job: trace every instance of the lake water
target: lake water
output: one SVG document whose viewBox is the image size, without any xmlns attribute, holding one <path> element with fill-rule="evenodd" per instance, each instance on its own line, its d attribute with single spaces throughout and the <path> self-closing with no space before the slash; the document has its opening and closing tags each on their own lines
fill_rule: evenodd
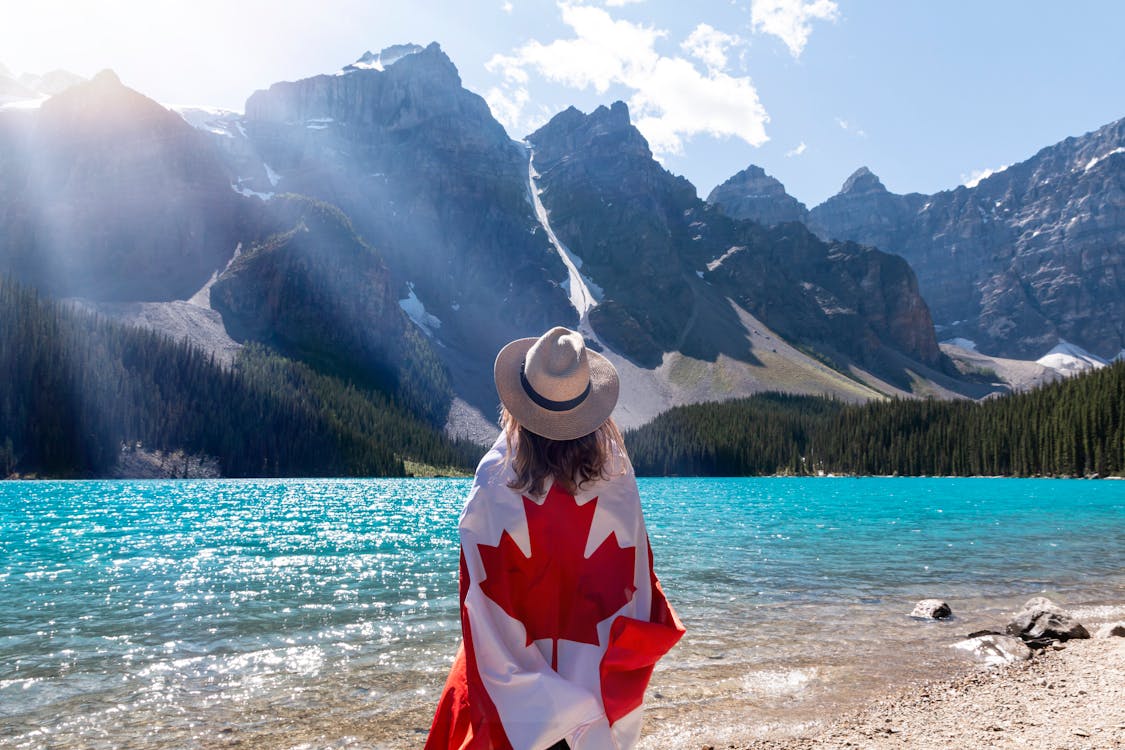
<svg viewBox="0 0 1125 750">
<path fill-rule="evenodd" d="M 221 480 L 165 482 L 0 482 L 0 748 L 165 748 L 230 746 L 273 748 L 419 748 L 458 639 L 456 521 L 469 480 Z M 690 632 L 659 667 L 649 694 L 644 747 L 680 747 L 798 729 L 897 685 L 967 667 L 963 655 L 947 646 L 972 629 L 1002 628 L 1012 610 L 1032 595 L 1049 595 L 1092 623 L 1125 616 L 1125 482 L 983 479 L 675 479 L 640 480 L 658 576 Z M 906 617 L 916 599 L 945 598 L 955 611 L 951 622 L 919 622 Z"/>
</svg>

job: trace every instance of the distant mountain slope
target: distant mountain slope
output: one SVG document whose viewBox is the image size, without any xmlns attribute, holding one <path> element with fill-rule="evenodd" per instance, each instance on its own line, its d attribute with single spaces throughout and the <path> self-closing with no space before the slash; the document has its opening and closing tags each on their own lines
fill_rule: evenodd
<svg viewBox="0 0 1125 750">
<path fill-rule="evenodd" d="M 425 47 L 401 45 L 365 55 L 338 73 L 276 84 L 248 98 L 244 127 L 253 151 L 276 178 L 276 189 L 306 194 L 339 206 L 354 221 L 357 231 L 381 252 L 406 298 L 407 283 L 422 306 L 442 324 L 440 339 L 458 348 L 503 343 L 509 337 L 538 330 L 555 321 L 576 322 L 559 284 L 567 273 L 536 219 L 528 194 L 526 153 L 491 115 L 483 98 L 463 88 L 456 67 L 435 43 Z"/>
<path fill-rule="evenodd" d="M 273 195 L 285 192 L 304 194 L 337 206 L 347 214 L 357 233 L 380 252 L 390 274 L 393 291 L 424 334 L 434 342 L 450 373 L 455 392 L 473 408 L 459 408 L 456 414 L 479 414 L 470 432 L 481 437 L 494 431 L 496 395 L 491 380 L 491 357 L 507 340 L 537 334 L 554 324 L 578 325 L 562 284 L 568 272 L 548 241 L 529 197 L 527 151 L 508 137 L 481 97 L 463 88 L 456 68 L 436 43 L 428 46 L 400 45 L 366 55 L 337 73 L 276 84 L 249 97 L 245 116 L 195 111 L 184 113 L 211 137 L 226 160 L 239 190 L 263 198 L 268 213 Z"/>
<path fill-rule="evenodd" d="M 0 112 L 0 269 L 53 295 L 124 301 L 186 299 L 228 261 L 239 239 L 254 232 L 255 206 L 231 190 L 228 177 L 212 146 L 178 116 L 124 85 L 108 70 L 44 102 L 38 110 Z"/>
<path fill-rule="evenodd" d="M 451 396 L 448 376 L 425 337 L 411 322 L 400 305 L 384 263 L 374 249 L 357 236 L 348 218 L 335 207 L 298 196 L 282 196 L 270 202 L 270 219 L 277 229 L 271 236 L 242 252 L 210 287 L 211 306 L 222 314 L 227 330 L 238 340 L 263 342 L 289 356 L 313 364 L 318 370 L 377 388 L 439 425 L 445 420 Z"/>
<path fill-rule="evenodd" d="M 54 295 L 86 298 L 101 309 L 153 327 L 171 325 L 231 358 L 239 346 L 219 335 L 207 306 L 221 313 L 224 330 L 240 342 L 262 342 L 312 366 L 317 374 L 379 389 L 436 425 L 448 416 L 451 431 L 486 439 L 495 434 L 496 396 L 490 372 L 495 351 L 512 338 L 536 335 L 552 325 L 577 326 L 618 365 L 631 390 L 620 413 L 635 424 L 676 403 L 734 397 L 773 388 L 862 400 L 889 395 L 981 395 L 994 387 L 960 380 L 937 346 L 930 317 L 909 267 L 895 256 L 846 242 L 825 242 L 791 221 L 771 228 L 731 217 L 697 199 L 693 186 L 658 165 L 622 103 L 590 113 L 564 111 L 523 143 L 512 141 L 479 96 L 465 89 L 454 65 L 437 45 L 402 45 L 367 54 L 336 73 L 274 85 L 249 97 L 244 115 L 205 108 L 183 109 L 180 118 L 105 74 L 45 101 L 38 112 L 0 112 L 0 266 Z"/>
<path fill-rule="evenodd" d="M 493 431 L 496 398 L 491 379 L 491 357 L 504 342 L 558 324 L 579 327 L 619 365 L 639 392 L 623 418 L 643 420 L 684 399 L 727 398 L 776 386 L 859 399 L 920 390 L 948 395 L 961 387 L 947 378 L 926 311 L 905 263 L 854 246 L 822 243 L 806 231 L 800 238 L 720 216 L 695 198 L 693 186 L 660 168 L 621 103 L 588 116 L 570 109 L 523 144 L 512 142 L 478 95 L 464 89 L 455 68 L 438 46 L 402 45 L 367 54 L 335 74 L 273 85 L 248 99 L 245 117 L 206 109 L 184 110 L 183 115 L 210 136 L 228 164 L 238 191 L 262 198 L 268 214 L 283 192 L 298 192 L 339 206 L 383 258 L 403 308 L 449 369 L 455 400 L 451 428 L 482 436 Z M 470 412 L 478 416 L 471 430 L 459 421 Z M 802 350 L 775 340 L 779 334 Z"/>
<path fill-rule="evenodd" d="M 1125 120 L 1118 120 L 1084 136 L 1068 138 L 969 187 L 928 195 L 890 193 L 869 170 L 862 169 L 850 178 L 840 193 L 809 212 L 808 224 L 822 237 L 849 239 L 904 256 L 913 266 L 942 338 L 960 337 L 973 341 L 982 352 L 1033 360 L 1064 339 L 1108 360 L 1125 348 L 1125 165 Z"/>
<path fill-rule="evenodd" d="M 82 77 L 65 70 L 57 69 L 41 75 L 24 73 L 17 77 L 0 63 L 0 108 L 7 106 L 22 108 L 36 105 L 40 99 L 58 94 L 73 86 L 86 81 Z"/>
<path fill-rule="evenodd" d="M 731 302 L 755 316 L 788 341 L 827 354 L 841 366 L 852 363 L 907 386 L 902 359 L 940 370 L 943 364 L 928 313 L 908 266 L 900 258 L 842 243 L 826 244 L 796 223 L 769 230 L 753 222 L 733 220 L 698 199 L 690 183 L 665 171 L 653 158 L 643 137 L 630 122 L 626 106 L 620 102 L 587 115 L 569 108 L 529 137 L 544 201 L 558 236 L 582 262 L 582 271 L 604 294 L 589 316 L 594 329 L 607 344 L 646 367 L 658 366 L 665 353 L 676 351 L 709 361 L 721 354 L 750 362 L 755 356 L 746 342 L 746 331 Z"/>
<path fill-rule="evenodd" d="M 278 476 L 403 475 L 405 459 L 465 469 L 479 451 L 472 446 L 452 442 L 380 395 L 356 388 L 253 346 L 242 352 L 233 368 L 221 366 L 204 352 L 156 333 L 112 322 L 67 304 L 46 299 L 0 275 L 0 479 L 12 473 L 70 477 L 92 477 L 120 473 L 122 456 L 136 446 L 212 457 L 224 476 Z"/>
</svg>

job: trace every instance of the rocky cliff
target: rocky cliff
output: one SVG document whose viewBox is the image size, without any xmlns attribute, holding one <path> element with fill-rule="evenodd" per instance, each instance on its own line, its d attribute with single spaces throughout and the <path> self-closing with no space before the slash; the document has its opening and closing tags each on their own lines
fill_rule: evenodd
<svg viewBox="0 0 1125 750">
<path fill-rule="evenodd" d="M 248 98 L 244 127 L 253 149 L 276 180 L 271 189 L 306 194 L 339 206 L 354 221 L 357 231 L 381 251 L 398 285 L 409 286 L 428 314 L 441 321 L 440 340 L 457 348 L 499 345 L 511 337 L 529 334 L 554 322 L 577 323 L 560 284 L 567 273 L 536 218 L 529 198 L 527 152 L 508 137 L 481 97 L 464 89 L 455 66 L 435 43 L 427 47 L 401 45 L 365 55 L 338 73 L 275 85 Z"/>
<path fill-rule="evenodd" d="M 441 425 L 449 406 L 450 388 L 445 372 L 428 342 L 403 311 L 390 276 L 376 250 L 357 236 L 349 219 L 333 206 L 302 197 L 288 196 L 271 200 L 272 235 L 238 255 L 211 287 L 211 305 L 220 312 L 227 329 L 236 340 L 262 342 L 284 354 L 312 364 L 317 369 L 394 395 L 414 411 Z"/>
<path fill-rule="evenodd" d="M 782 183 L 768 174 L 759 166 L 750 165 L 711 191 L 707 198 L 707 202 L 717 207 L 729 216 L 753 221 L 768 226 L 791 221 L 805 222 L 809 213 L 805 205 L 787 193 Z"/>
<path fill-rule="evenodd" d="M 1024 359 L 1035 359 L 1062 340 L 1073 342 L 1108 360 L 1125 348 L 1125 158 L 1125 119 L 1080 137 L 1069 138 L 974 185 L 931 195 L 890 193 L 866 168 L 851 176 L 841 192 L 810 212 L 808 223 L 821 237 L 853 240 L 904 256 L 911 264 L 943 338 L 959 337 L 975 342 L 980 352 Z"/>
<path fill-rule="evenodd" d="M 630 122 L 626 106 L 620 102 L 587 115 L 567 109 L 530 137 L 544 202 L 558 237 L 582 261 L 582 270 L 604 295 L 589 317 L 597 334 L 612 347 L 646 366 L 656 366 L 664 352 L 680 351 L 702 359 L 714 359 L 719 353 L 744 360 L 752 357 L 731 300 L 790 341 L 828 354 L 840 364 L 856 363 L 901 382 L 901 363 L 889 353 L 931 366 L 943 367 L 930 318 L 908 265 L 899 258 L 851 244 L 822 242 L 800 224 L 783 224 L 774 228 L 732 218 L 697 198 L 691 184 L 656 164 L 642 136 Z"/>
<path fill-rule="evenodd" d="M 44 102 L 39 110 L 0 112 L 0 269 L 53 295 L 110 300 L 162 300 L 188 297 L 227 262 L 240 238 L 255 224 L 254 207 L 231 190 L 228 177 L 212 146 L 178 116 L 123 84 L 108 70 Z"/>
</svg>

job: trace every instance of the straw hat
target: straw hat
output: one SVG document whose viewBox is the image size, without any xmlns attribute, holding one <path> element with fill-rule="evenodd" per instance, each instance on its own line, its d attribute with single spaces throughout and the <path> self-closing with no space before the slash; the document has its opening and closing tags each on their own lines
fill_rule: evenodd
<svg viewBox="0 0 1125 750">
<path fill-rule="evenodd" d="M 518 423 L 535 434 L 554 440 L 572 440 L 593 432 L 609 418 L 616 404 L 619 391 L 618 375 L 613 365 L 598 353 L 587 350 L 581 334 L 563 327 L 555 327 L 540 337 L 520 339 L 507 344 L 497 356 L 494 367 L 495 381 L 500 400 Z"/>
</svg>

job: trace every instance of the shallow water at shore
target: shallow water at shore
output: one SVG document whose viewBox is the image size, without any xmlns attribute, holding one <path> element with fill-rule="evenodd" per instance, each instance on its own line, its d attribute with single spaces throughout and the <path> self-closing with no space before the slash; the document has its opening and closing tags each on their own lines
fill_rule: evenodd
<svg viewBox="0 0 1125 750">
<path fill-rule="evenodd" d="M 468 480 L 266 481 L 0 483 L 0 732 L 0 747 L 174 747 L 238 743 L 243 747 L 418 747 L 459 637 L 456 601 L 456 522 Z M 645 747 L 794 731 L 905 681 L 931 677 L 966 663 L 947 645 L 971 630 L 1002 626 L 1009 612 L 1031 595 L 1052 595 L 1094 622 L 1125 617 L 1125 484 L 1058 480 L 776 478 L 768 479 L 644 479 L 641 484 L 658 573 L 690 633 L 659 667 L 650 694 Z M 906 617 L 916 599 L 934 596 L 949 600 L 957 616 L 952 622 L 918 622 Z"/>
</svg>

